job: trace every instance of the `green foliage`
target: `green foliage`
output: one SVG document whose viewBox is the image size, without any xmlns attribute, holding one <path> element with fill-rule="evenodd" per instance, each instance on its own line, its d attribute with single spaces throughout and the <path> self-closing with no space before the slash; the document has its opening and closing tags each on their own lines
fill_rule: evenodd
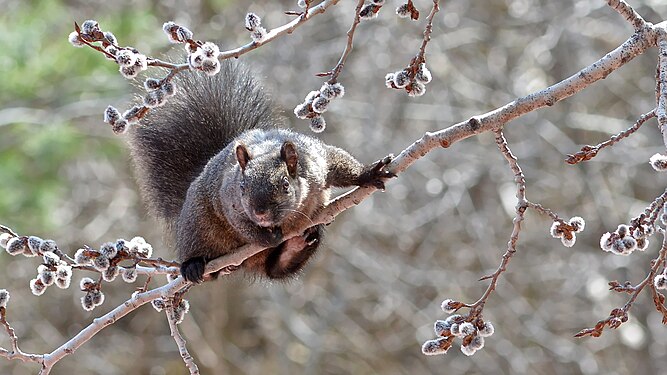
<svg viewBox="0 0 667 375">
<path fill-rule="evenodd" d="M 94 160 L 102 156 L 118 156 L 121 149 L 116 138 L 90 139 L 90 128 L 102 127 L 101 115 L 106 102 L 119 101 L 115 97 L 126 95 L 130 91 L 126 82 L 118 76 L 117 65 L 104 59 L 102 55 L 91 50 L 74 48 L 68 43 L 67 36 L 74 28 L 74 22 L 85 18 L 78 10 L 58 1 L 11 2 L 0 17 L 0 70 L 2 77 L 0 84 L 0 182 L 0 221 L 20 231 L 40 231 L 47 233 L 59 224 L 53 212 L 63 204 L 64 195 L 71 184 L 64 172 L 68 164 L 80 159 Z M 103 27 L 114 32 L 122 43 L 130 44 L 135 41 L 127 40 L 126 35 L 143 35 L 156 21 L 147 12 L 126 7 L 118 7 L 115 12 L 104 12 L 105 18 L 99 20 Z M 92 106 L 81 108 L 80 103 L 92 99 L 99 99 L 99 108 Z M 132 16 L 120 14 L 132 11 Z"/>
<path fill-rule="evenodd" d="M 53 226 L 51 211 L 60 205 L 59 199 L 66 185 L 62 178 L 60 168 L 65 163 L 76 157 L 79 151 L 77 145 L 81 140 L 81 136 L 67 126 L 55 125 L 40 127 L 39 131 L 34 130 L 35 125 L 11 126 L 3 130 L 2 151 L 0 155 L 0 182 L 0 211 L 2 219 L 13 225 L 18 229 L 26 229 L 30 227 L 49 229 Z"/>
</svg>

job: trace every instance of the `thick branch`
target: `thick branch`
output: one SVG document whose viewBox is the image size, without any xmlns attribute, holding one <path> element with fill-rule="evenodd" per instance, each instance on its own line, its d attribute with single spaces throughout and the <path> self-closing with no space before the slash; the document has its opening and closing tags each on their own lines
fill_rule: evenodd
<svg viewBox="0 0 667 375">
<path fill-rule="evenodd" d="M 141 306 L 149 302 L 158 298 L 166 298 L 173 295 L 179 290 L 183 288 L 186 284 L 182 277 L 178 277 L 177 279 L 161 287 L 142 293 L 135 294 L 125 302 L 101 317 L 94 319 L 92 323 L 82 330 L 75 336 L 59 347 L 50 353 L 44 355 L 42 372 L 41 370 L 39 375 L 45 375 L 50 373 L 52 366 L 64 357 L 74 352 L 82 345 L 89 340 L 100 331 Z"/>
<path fill-rule="evenodd" d="M 560 82 L 540 91 L 517 99 L 499 108 L 436 132 L 428 132 L 400 153 L 386 168 L 397 175 L 429 152 L 438 147 L 448 147 L 457 142 L 481 133 L 497 130 L 507 123 L 523 115 L 543 107 L 550 106 L 577 93 L 606 76 L 656 44 L 656 34 L 665 25 L 661 24 L 633 34 L 627 41 L 592 64 Z M 313 219 L 312 225 L 331 223 L 338 214 L 360 203 L 378 189 L 370 187 L 359 187 L 335 199 Z M 247 258 L 263 250 L 262 246 L 246 245 L 231 254 L 215 259 L 207 264 L 206 273 L 214 272 L 229 266 L 238 266 Z M 302 234 L 306 227 L 286 235 L 286 239 Z"/>
</svg>

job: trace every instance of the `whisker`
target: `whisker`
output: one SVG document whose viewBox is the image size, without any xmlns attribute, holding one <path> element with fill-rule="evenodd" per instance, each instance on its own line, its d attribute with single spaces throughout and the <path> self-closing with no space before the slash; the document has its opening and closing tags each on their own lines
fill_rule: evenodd
<svg viewBox="0 0 667 375">
<path fill-rule="evenodd" d="M 281 211 L 285 211 L 297 213 L 308 219 L 308 221 L 311 223 L 309 224 L 314 224 L 313 220 L 307 215 L 304 213 L 300 211 L 295 209 L 282 208 L 278 210 Z"/>
</svg>

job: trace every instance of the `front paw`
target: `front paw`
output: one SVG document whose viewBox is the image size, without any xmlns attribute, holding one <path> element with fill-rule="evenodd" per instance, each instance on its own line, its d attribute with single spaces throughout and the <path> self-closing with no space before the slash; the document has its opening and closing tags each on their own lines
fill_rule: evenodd
<svg viewBox="0 0 667 375">
<path fill-rule="evenodd" d="M 303 235 L 303 239 L 306 245 L 305 250 L 312 250 L 316 249 L 319 245 L 321 241 L 323 234 L 323 225 L 318 225 L 307 229 L 306 230 Z"/>
<path fill-rule="evenodd" d="M 181 274 L 185 280 L 195 283 L 199 283 L 203 281 L 204 274 L 206 262 L 203 257 L 194 257 L 183 262 L 180 268 Z"/>
<path fill-rule="evenodd" d="M 385 190 L 385 179 L 396 177 L 396 174 L 384 168 L 393 160 L 393 155 L 390 154 L 376 163 L 366 166 L 360 175 L 358 181 L 358 185 L 363 187 L 372 186 L 381 190 Z"/>
<path fill-rule="evenodd" d="M 260 237 L 257 242 L 260 245 L 267 247 L 276 247 L 282 243 L 284 239 L 281 227 L 275 227 L 271 228 L 263 228 Z"/>
</svg>

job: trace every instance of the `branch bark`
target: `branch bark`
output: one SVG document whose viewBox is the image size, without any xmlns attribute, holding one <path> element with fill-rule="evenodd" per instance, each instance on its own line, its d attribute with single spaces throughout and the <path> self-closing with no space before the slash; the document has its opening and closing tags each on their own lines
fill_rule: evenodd
<svg viewBox="0 0 667 375">
<path fill-rule="evenodd" d="M 650 48 L 656 46 L 658 35 L 665 32 L 666 22 L 645 28 L 635 33 L 621 45 L 595 62 L 569 77 L 540 91 L 518 98 L 503 106 L 481 115 L 473 117 L 466 121 L 460 122 L 438 132 L 428 132 L 405 149 L 387 166 L 388 170 L 398 175 L 432 150 L 441 147 L 449 147 L 455 143 L 478 134 L 491 131 L 496 131 L 513 120 L 535 110 L 553 105 L 581 91 L 592 84 L 607 77 L 610 73 L 624 65 Z M 340 196 L 334 200 L 313 219 L 313 225 L 330 223 L 342 212 L 360 203 L 378 189 L 370 187 L 360 187 Z M 207 264 L 206 273 L 216 272 L 228 266 L 238 266 L 246 259 L 265 249 L 256 245 L 246 245 L 231 254 L 213 260 Z M 300 228 L 299 230 L 286 235 L 286 239 L 299 235 L 308 228 Z"/>
<path fill-rule="evenodd" d="M 194 361 L 194 358 L 192 357 L 187 349 L 185 340 L 180 333 L 176 322 L 173 318 L 173 312 L 174 306 L 167 308 L 166 312 L 167 320 L 169 325 L 172 338 L 174 339 L 179 349 L 179 353 L 183 360 L 191 375 L 199 375 L 200 373 L 198 367 Z"/>
</svg>

